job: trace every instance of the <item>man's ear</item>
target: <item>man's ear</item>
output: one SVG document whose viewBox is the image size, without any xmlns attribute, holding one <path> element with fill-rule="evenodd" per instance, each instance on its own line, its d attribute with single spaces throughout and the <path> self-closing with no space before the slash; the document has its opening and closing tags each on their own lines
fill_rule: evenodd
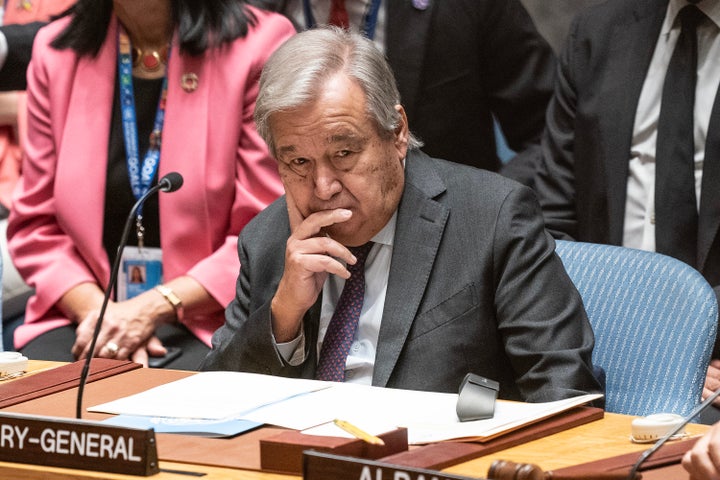
<svg viewBox="0 0 720 480">
<path fill-rule="evenodd" d="M 407 117 L 404 108 L 400 105 L 396 105 L 394 109 L 399 113 L 400 121 L 395 130 L 395 145 L 400 158 L 405 158 L 407 152 L 409 139 L 409 129 Z"/>
</svg>

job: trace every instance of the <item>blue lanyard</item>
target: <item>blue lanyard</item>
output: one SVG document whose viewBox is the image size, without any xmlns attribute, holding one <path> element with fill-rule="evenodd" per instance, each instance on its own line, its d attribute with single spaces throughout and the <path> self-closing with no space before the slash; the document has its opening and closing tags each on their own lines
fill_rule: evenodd
<svg viewBox="0 0 720 480">
<path fill-rule="evenodd" d="M 118 53 L 120 88 L 120 100 L 122 116 L 122 121 L 128 173 L 133 194 L 137 200 L 150 189 L 152 181 L 158 169 L 160 154 L 162 132 L 164 121 L 168 79 L 166 73 L 163 83 L 153 128 L 148 149 L 140 165 L 136 113 L 132 76 L 132 64 L 130 39 L 120 26 L 118 37 Z M 140 209 L 137 216 L 141 217 Z"/>
<path fill-rule="evenodd" d="M 366 37 L 372 40 L 375 33 L 381 0 L 372 0 L 363 20 L 362 29 L 363 32 Z M 303 0 L 303 11 L 307 29 L 314 28 L 317 24 L 311 9 L 310 0 Z"/>
</svg>

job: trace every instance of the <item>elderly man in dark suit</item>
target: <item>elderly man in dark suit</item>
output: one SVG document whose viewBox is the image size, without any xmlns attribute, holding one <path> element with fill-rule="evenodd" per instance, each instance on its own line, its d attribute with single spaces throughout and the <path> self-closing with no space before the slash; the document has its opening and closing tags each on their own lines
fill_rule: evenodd
<svg viewBox="0 0 720 480">
<path fill-rule="evenodd" d="M 411 135 L 391 70 L 380 53 L 367 38 L 340 30 L 314 29 L 290 38 L 271 58 L 264 68 L 255 113 L 258 130 L 277 157 L 286 195 L 258 215 L 242 232 L 238 248 L 242 264 L 235 299 L 226 311 L 226 324 L 217 331 L 203 369 L 222 369 L 370 384 L 377 386 L 455 392 L 468 372 L 499 381 L 502 398 L 535 401 L 548 401 L 599 390 L 590 365 L 593 336 L 580 299 L 554 251 L 554 243 L 544 229 L 541 214 L 531 190 L 497 174 L 428 157 L 417 149 L 419 142 Z"/>
<path fill-rule="evenodd" d="M 554 98 L 549 105 L 542 160 L 534 182 L 549 230 L 555 237 L 626 246 L 660 252 L 680 259 L 698 269 L 719 294 L 720 291 L 720 104 L 716 96 L 720 79 L 720 3 L 716 0 L 611 0 L 579 14 L 574 22 L 561 60 Z M 720 360 L 713 360 L 707 376 L 705 396 L 720 386 Z M 717 343 L 714 358 L 720 355 Z"/>
</svg>

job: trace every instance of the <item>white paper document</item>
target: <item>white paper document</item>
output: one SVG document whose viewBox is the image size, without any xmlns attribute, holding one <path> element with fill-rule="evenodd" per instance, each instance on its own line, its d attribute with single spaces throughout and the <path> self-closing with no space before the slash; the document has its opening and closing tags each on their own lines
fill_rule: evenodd
<svg viewBox="0 0 720 480">
<path fill-rule="evenodd" d="M 130 415 L 214 420 L 240 418 L 242 414 L 256 409 L 264 405 L 274 403 L 316 390 L 326 388 L 332 384 L 313 380 L 291 379 L 257 374 L 233 372 L 203 372 L 183 379 L 162 385 L 143 392 L 90 408 L 89 411 Z"/>
<path fill-rule="evenodd" d="M 237 372 L 202 372 L 195 375 L 108 403 L 91 407 L 89 411 L 116 414 L 193 419 L 241 419 L 299 430 L 322 426 L 337 418 L 345 420 L 367 430 L 375 430 L 379 424 L 408 428 L 409 443 L 422 444 L 454 439 L 485 440 L 602 397 L 599 395 L 587 395 L 554 402 L 532 404 L 497 400 L 493 419 L 460 423 L 455 412 L 458 394 L 414 391 L 269 376 Z M 314 432 L 335 431 L 323 428 Z"/>
</svg>

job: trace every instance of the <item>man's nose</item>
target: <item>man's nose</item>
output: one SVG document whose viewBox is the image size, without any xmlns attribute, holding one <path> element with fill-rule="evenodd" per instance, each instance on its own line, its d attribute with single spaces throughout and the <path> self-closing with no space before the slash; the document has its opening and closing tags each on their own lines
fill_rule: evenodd
<svg viewBox="0 0 720 480">
<path fill-rule="evenodd" d="M 335 195 L 342 191 L 342 184 L 336 173 L 335 169 L 330 166 L 317 165 L 314 171 L 315 195 L 322 200 L 330 200 Z"/>
</svg>

